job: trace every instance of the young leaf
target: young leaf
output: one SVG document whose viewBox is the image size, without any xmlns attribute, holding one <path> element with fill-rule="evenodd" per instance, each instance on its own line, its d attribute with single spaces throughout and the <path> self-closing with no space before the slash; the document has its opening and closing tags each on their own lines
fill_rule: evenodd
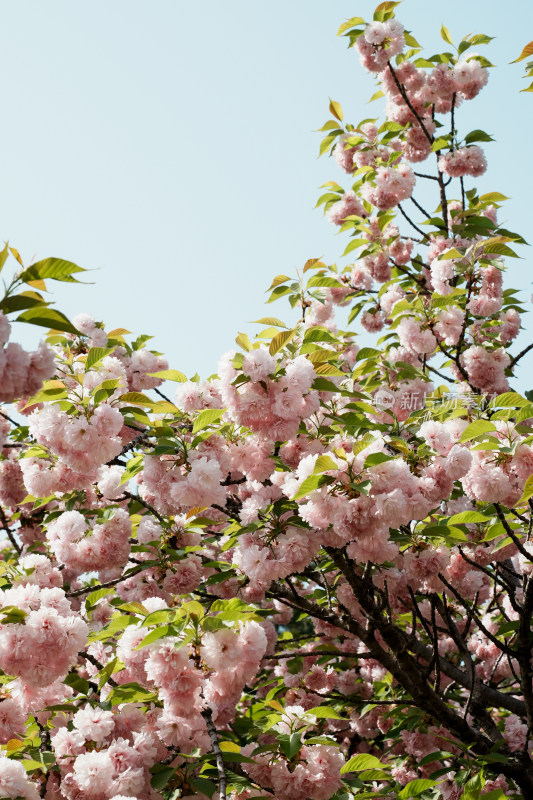
<svg viewBox="0 0 533 800">
<path fill-rule="evenodd" d="M 398 800 L 407 800 L 418 796 L 428 789 L 437 785 L 437 781 L 429 779 L 415 779 L 404 786 L 402 790 L 397 795 Z"/>
<path fill-rule="evenodd" d="M 459 440 L 461 442 L 467 442 L 483 434 L 496 431 L 497 430 L 495 425 L 487 420 L 477 420 L 469 424 L 462 434 Z"/>
<path fill-rule="evenodd" d="M 55 330 L 67 332 L 80 336 L 80 333 L 62 312 L 43 306 L 38 306 L 25 311 L 17 317 L 17 321 L 40 326 Z"/>
<path fill-rule="evenodd" d="M 344 120 L 343 119 L 343 114 L 341 105 L 335 101 L 330 99 L 329 109 L 333 116 L 340 121 Z"/>
<path fill-rule="evenodd" d="M 441 26 L 441 31 L 440 31 L 442 39 L 449 44 L 453 45 L 453 41 L 450 33 L 446 26 L 443 23 Z"/>
<path fill-rule="evenodd" d="M 194 434 L 203 429 L 220 421 L 226 409 L 205 409 L 199 413 L 194 422 L 192 432 Z"/>
<path fill-rule="evenodd" d="M 532 55 L 533 55 L 533 40 L 524 47 L 519 57 L 510 63 L 517 63 Z"/>
<path fill-rule="evenodd" d="M 176 382 L 186 382 L 187 380 L 186 375 L 179 371 L 174 369 L 170 369 L 148 374 L 152 377 L 155 377 Z"/>
<path fill-rule="evenodd" d="M 360 754 L 349 759 L 341 768 L 340 773 L 345 774 L 351 772 L 359 772 L 367 769 L 384 768 L 388 768 L 386 764 L 382 763 L 379 759 L 372 755 L 368 754 Z"/>
<path fill-rule="evenodd" d="M 344 33 L 344 32 L 353 28 L 360 25 L 363 25 L 365 21 L 362 17 L 353 17 L 342 23 L 337 32 L 338 37 Z"/>
<path fill-rule="evenodd" d="M 269 351 L 271 355 L 274 355 L 286 345 L 295 335 L 296 329 L 288 330 L 281 331 L 277 334 L 273 338 L 270 344 Z"/>
<path fill-rule="evenodd" d="M 20 274 L 19 278 L 26 283 L 37 280 L 43 280 L 49 278 L 60 281 L 69 282 L 79 282 L 72 275 L 86 270 L 69 261 L 57 258 L 47 258 L 35 263 Z"/>
</svg>

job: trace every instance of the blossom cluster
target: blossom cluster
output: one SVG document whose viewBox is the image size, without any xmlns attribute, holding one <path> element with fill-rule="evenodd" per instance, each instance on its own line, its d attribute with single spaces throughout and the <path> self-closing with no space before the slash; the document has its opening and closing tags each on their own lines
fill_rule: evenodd
<svg viewBox="0 0 533 800">
<path fill-rule="evenodd" d="M 459 139 L 454 113 L 460 102 L 474 98 L 487 82 L 488 62 L 468 50 L 475 42 L 466 37 L 455 55 L 420 59 L 418 43 L 394 16 L 391 4 L 380 4 L 371 23 L 352 20 L 342 29 L 385 93 L 387 119 L 342 127 L 338 103 L 326 130 L 335 163 L 355 181 L 345 191 L 333 181 L 323 202 L 329 219 L 352 238 L 346 254 L 353 262 L 330 266 L 311 258 L 297 281 L 278 275 L 269 301 L 285 295 L 299 315 L 290 328 L 274 316 L 258 321 L 268 327 L 221 357 L 217 375 L 203 382 L 169 369 L 166 359 L 120 328 L 110 331 L 88 314 L 49 317 L 61 327 L 31 356 L 9 341 L 7 316 L 0 315 L 5 402 L 21 401 L 0 416 L 0 746 L 0 796 L 17 800 L 167 800 L 175 798 L 322 800 L 349 795 L 521 798 L 533 792 L 531 658 L 527 644 L 533 594 L 533 405 L 514 389 L 514 373 L 523 353 L 510 354 L 524 312 L 512 291 L 503 290 L 506 261 L 521 238 L 497 225 L 502 194 L 479 195 L 466 181 L 486 171 L 482 131 Z M 19 273 L 29 283 L 80 268 L 51 259 Z M 426 212 L 417 191 L 424 177 L 436 191 L 435 212 Z M 433 158 L 433 176 L 413 166 Z M 446 405 L 450 384 L 458 402 Z"/>
</svg>

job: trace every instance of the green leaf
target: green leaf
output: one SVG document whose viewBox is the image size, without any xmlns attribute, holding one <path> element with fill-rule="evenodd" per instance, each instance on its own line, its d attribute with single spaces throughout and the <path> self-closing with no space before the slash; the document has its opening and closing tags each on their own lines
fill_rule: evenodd
<svg viewBox="0 0 533 800">
<path fill-rule="evenodd" d="M 22 759 L 20 763 L 24 766 L 26 772 L 30 772 L 37 769 L 44 771 L 42 772 L 47 772 L 47 768 L 45 764 L 36 761 L 32 759 Z"/>
<path fill-rule="evenodd" d="M 476 511 L 465 511 L 454 515 L 448 519 L 448 524 L 463 524 L 487 522 L 492 518 Z"/>
<path fill-rule="evenodd" d="M 157 694 L 146 689 L 137 683 L 133 682 L 123 684 L 113 688 L 109 696 L 109 700 L 113 706 L 123 703 L 146 702 L 157 700 Z"/>
<path fill-rule="evenodd" d="M 493 423 L 486 420 L 477 420 L 469 424 L 462 434 L 459 440 L 461 442 L 467 442 L 479 436 L 487 433 L 496 431 L 497 429 Z"/>
<path fill-rule="evenodd" d="M 477 129 L 467 134 L 465 138 L 465 142 L 467 145 L 476 142 L 489 142 L 494 141 L 493 137 L 492 137 L 484 131 Z"/>
<path fill-rule="evenodd" d="M 281 285 L 275 287 L 267 301 L 266 300 L 267 304 L 273 302 L 281 297 L 291 293 L 291 288 L 287 286 Z"/>
<path fill-rule="evenodd" d="M 327 706 L 319 706 L 310 709 L 305 713 L 307 713 L 321 719 L 344 719 L 334 709 Z"/>
<path fill-rule="evenodd" d="M 109 623 L 105 626 L 103 630 L 96 632 L 92 632 L 89 636 L 89 641 L 98 641 L 108 639 L 115 635 L 117 632 L 122 630 L 131 625 L 137 624 L 138 621 L 135 617 L 127 615 L 118 615 L 112 618 Z"/>
<path fill-rule="evenodd" d="M 173 369 L 170 369 L 148 374 L 152 377 L 155 377 L 176 382 L 187 382 L 187 376 L 177 370 Z"/>
<path fill-rule="evenodd" d="M 325 483 L 329 481 L 328 477 L 322 474 L 313 474 L 305 479 L 292 499 L 296 500 L 300 499 L 318 488 Z"/>
<path fill-rule="evenodd" d="M 162 623 L 167 623 L 175 614 L 175 610 L 171 609 L 160 609 L 150 613 L 146 616 L 142 623 L 142 627 L 147 627 L 153 625 L 158 625 Z"/>
<path fill-rule="evenodd" d="M 347 375 L 332 364 L 327 363 L 321 364 L 315 368 L 316 375 L 325 375 L 341 377 L 347 378 Z"/>
<path fill-rule="evenodd" d="M 438 260 L 442 260 L 463 259 L 465 255 L 455 248 L 451 249 L 446 251 L 438 256 Z"/>
<path fill-rule="evenodd" d="M 392 13 L 395 7 L 400 4 L 400 0 L 396 2 L 392 2 L 391 0 L 386 0 L 385 2 L 381 2 L 376 8 L 373 17 L 374 20 L 379 21 L 383 21 L 393 15 Z"/>
<path fill-rule="evenodd" d="M 491 407 L 514 407 L 516 406 L 520 408 L 524 407 L 528 405 L 528 401 L 518 393 L 514 392 L 506 392 L 495 397 L 490 403 Z"/>
<path fill-rule="evenodd" d="M 484 194 L 479 197 L 480 201 L 488 203 L 497 203 L 502 202 L 510 198 L 499 192 L 490 192 Z"/>
<path fill-rule="evenodd" d="M 365 460 L 363 469 L 366 469 L 371 467 L 376 466 L 387 461 L 393 460 L 393 456 L 379 452 L 370 454 Z"/>
<path fill-rule="evenodd" d="M 330 276 L 323 276 L 317 275 L 310 278 L 307 285 L 307 288 L 316 287 L 341 288 L 343 285 L 339 280 Z"/>
<path fill-rule="evenodd" d="M 484 783 L 482 772 L 479 772 L 468 780 L 464 787 L 463 793 L 460 800 L 479 800 Z"/>
<path fill-rule="evenodd" d="M 19 321 L 52 329 L 71 333 L 79 336 L 80 333 L 63 313 L 54 309 L 43 306 L 38 306 L 27 310 L 18 316 L 16 321 Z"/>
<path fill-rule="evenodd" d="M 1 624 L 23 624 L 25 619 L 28 613 L 17 607 L 10 605 L 3 607 L 0 611 L 2 615 Z"/>
<path fill-rule="evenodd" d="M 317 458 L 315 463 L 315 467 L 312 474 L 319 474 L 328 471 L 333 470 L 337 471 L 339 468 L 335 461 L 328 455 L 322 455 Z"/>
<path fill-rule="evenodd" d="M 344 249 L 343 256 L 349 255 L 349 253 L 367 243 L 363 240 L 359 238 L 355 238 L 350 240 L 346 246 L 345 251 Z"/>
<path fill-rule="evenodd" d="M 384 768 L 388 769 L 388 765 L 382 763 L 379 759 L 372 755 L 368 754 L 360 754 L 349 759 L 340 770 L 340 774 L 345 774 L 351 772 L 356 772 L 368 769 Z"/>
<path fill-rule="evenodd" d="M 172 635 L 173 631 L 172 626 L 168 625 L 163 625 L 151 631 L 143 639 L 134 649 L 139 650 L 163 637 Z"/>
<path fill-rule="evenodd" d="M 284 330 L 275 335 L 271 341 L 269 348 L 270 355 L 275 355 L 279 351 L 293 338 L 296 332 L 296 329 L 289 330 Z"/>
<path fill-rule="evenodd" d="M 317 377 L 313 383 L 312 388 L 318 391 L 323 392 L 337 392 L 338 388 L 333 382 L 326 379 L 322 377 Z"/>
<path fill-rule="evenodd" d="M 193 424 L 192 433 L 194 434 L 203 429 L 220 421 L 226 409 L 205 409 L 198 414 Z"/>
<path fill-rule="evenodd" d="M 37 280 L 43 280 L 49 278 L 60 281 L 69 282 L 79 282 L 72 275 L 86 270 L 71 262 L 62 259 L 50 257 L 42 260 L 35 263 L 30 267 L 20 273 L 19 278 L 26 283 Z"/>
<path fill-rule="evenodd" d="M 510 63 L 517 63 L 532 55 L 533 55 L 533 40 L 524 47 L 519 57 Z"/>
<path fill-rule="evenodd" d="M 449 142 L 448 139 L 441 137 L 443 138 L 439 138 L 432 144 L 431 149 L 432 152 L 436 152 L 440 150 L 449 146 Z"/>
<path fill-rule="evenodd" d="M 135 405 L 144 406 L 156 413 L 179 413 L 179 409 L 172 403 L 164 401 L 157 401 L 153 400 L 145 394 L 140 392 L 127 392 L 120 396 L 121 402 L 131 403 Z"/>
<path fill-rule="evenodd" d="M 206 795 L 208 797 L 213 797 L 213 796 L 217 790 L 217 786 L 211 781 L 206 778 L 193 778 L 191 781 L 191 785 L 199 792 Z"/>
<path fill-rule="evenodd" d="M 114 351 L 114 347 L 110 348 L 100 347 L 91 347 L 88 352 L 86 360 L 85 365 L 86 370 L 90 369 L 103 359 L 105 357 Z"/>
<path fill-rule="evenodd" d="M 397 795 L 398 800 L 408 800 L 408 798 L 416 797 L 428 789 L 437 785 L 437 781 L 428 779 L 415 779 L 417 780 L 410 781 Z"/>
<path fill-rule="evenodd" d="M 87 695 L 89 691 L 90 686 L 88 681 L 77 674 L 77 672 L 73 671 L 67 675 L 63 682 L 72 688 L 78 693 L 83 695 Z"/>
<path fill-rule="evenodd" d="M 363 25 L 365 21 L 362 17 L 353 17 L 342 23 L 337 32 L 338 36 L 342 35 L 345 31 L 350 30 L 350 29 L 360 25 Z"/>
<path fill-rule="evenodd" d="M 336 139 L 339 133 L 334 132 L 327 135 L 321 142 L 319 149 L 319 156 L 323 155 L 331 146 Z"/>
<path fill-rule="evenodd" d="M 369 347 L 361 348 L 357 354 L 356 361 L 360 361 L 368 358 L 372 358 L 380 355 L 381 351 L 374 348 Z"/>
<path fill-rule="evenodd" d="M 15 295 L 3 297 L 5 298 L 0 301 L 0 310 L 7 314 L 38 306 L 47 306 L 49 305 L 40 294 L 30 291 L 26 291 Z"/>
<path fill-rule="evenodd" d="M 254 323 L 262 324 L 276 327 L 287 328 L 287 326 L 280 320 L 276 318 L 272 317 L 267 317 L 252 321 Z"/>
<path fill-rule="evenodd" d="M 344 120 L 343 119 L 343 114 L 341 104 L 335 101 L 330 99 L 329 109 L 333 116 L 340 121 Z"/>
<path fill-rule="evenodd" d="M 373 94 L 369 100 L 368 103 L 370 103 L 382 97 L 384 97 L 384 92 L 381 90 L 379 90 Z"/>
<path fill-rule="evenodd" d="M 235 339 L 236 344 L 242 349 L 246 352 L 250 352 L 252 348 L 252 344 L 249 337 L 246 333 L 239 332 Z"/>
<path fill-rule="evenodd" d="M 268 288 L 267 291 L 269 291 L 278 286 L 285 283 L 290 280 L 290 277 L 283 274 L 281 274 L 276 276 L 273 280 L 271 284 Z"/>
<path fill-rule="evenodd" d="M 518 258 L 518 256 L 508 245 L 501 243 L 494 243 L 483 246 L 483 253 L 495 254 L 510 257 Z"/>
<path fill-rule="evenodd" d="M 303 273 L 304 273 L 311 269 L 325 269 L 326 265 L 318 258 L 310 258 L 305 262 L 303 269 Z M 344 190 L 335 181 L 330 181 L 322 186 L 328 186 L 332 188 L 336 191 L 342 194 Z"/>
<path fill-rule="evenodd" d="M 444 41 L 453 46 L 453 41 L 450 33 L 446 26 L 443 24 L 441 25 L 441 29 L 440 31 L 441 37 Z"/>
<path fill-rule="evenodd" d="M 525 483 L 522 496 L 519 502 L 522 503 L 527 502 L 533 495 L 533 474 L 527 478 Z"/>
<path fill-rule="evenodd" d="M 175 773 L 175 767 L 168 766 L 157 764 L 152 767 L 153 773 L 150 781 L 152 788 L 159 792 L 164 789 L 168 782 L 173 776 Z"/>
<path fill-rule="evenodd" d="M 120 664 L 118 657 L 116 657 L 105 665 L 104 669 L 100 671 L 99 675 L 99 679 L 98 688 L 101 689 L 107 682 L 112 675 L 120 668 L 119 664 Z"/>
<path fill-rule="evenodd" d="M 9 247 L 7 242 L 6 242 L 4 247 L 0 253 L 0 271 L 2 270 L 9 255 Z"/>
<path fill-rule="evenodd" d="M 114 590 L 113 588 L 102 588 L 90 593 L 87 597 L 85 601 L 86 609 L 89 610 L 97 604 L 99 600 L 111 594 L 113 594 Z"/>
<path fill-rule="evenodd" d="M 305 343 L 309 342 L 324 341 L 332 343 L 337 343 L 338 341 L 337 337 L 333 336 L 330 331 L 326 329 L 319 326 L 313 326 L 306 331 L 303 341 Z"/>
</svg>

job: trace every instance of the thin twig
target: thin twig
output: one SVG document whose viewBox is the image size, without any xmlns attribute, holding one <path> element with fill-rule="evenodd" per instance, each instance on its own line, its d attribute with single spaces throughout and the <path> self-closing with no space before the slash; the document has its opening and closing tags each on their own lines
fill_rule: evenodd
<svg viewBox="0 0 533 800">
<path fill-rule="evenodd" d="M 9 527 L 7 521 L 4 510 L 2 506 L 0 506 L 0 519 L 2 523 L 3 528 L 16 552 L 20 555 L 22 551 L 22 547 L 18 544 L 13 533 Z"/>
<path fill-rule="evenodd" d="M 148 510 L 162 523 L 164 522 L 164 519 L 151 504 L 146 501 L 141 497 L 128 491 L 124 491 L 124 496 L 132 500 L 137 502 Z"/>
<path fill-rule="evenodd" d="M 7 420 L 12 423 L 15 427 L 19 427 L 20 423 L 18 423 L 14 420 L 8 415 L 3 411 L 0 411 L 0 415 L 2 416 Z"/>
<path fill-rule="evenodd" d="M 533 349 L 533 343 L 531 343 L 525 348 L 516 356 L 511 360 L 509 367 L 510 368 L 512 369 L 517 362 L 530 351 Z"/>
<path fill-rule="evenodd" d="M 123 575 L 119 578 L 103 583 L 96 585 L 87 586 L 80 589 L 65 593 L 67 597 L 75 597 L 105 588 L 113 587 L 122 582 L 127 580 L 147 568 L 148 566 L 139 567 L 132 568 L 126 575 Z"/>
<path fill-rule="evenodd" d="M 104 669 L 104 665 L 103 665 L 91 654 L 85 651 L 82 651 L 77 654 L 95 666 L 100 671 Z M 118 685 L 116 681 L 110 676 L 107 679 L 107 683 L 114 687 Z"/>
<path fill-rule="evenodd" d="M 427 219 L 431 219 L 432 218 L 430 214 L 419 204 L 413 196 L 409 198 L 418 209 L 421 213 L 425 215 Z"/>
<path fill-rule="evenodd" d="M 334 651 L 298 651 L 293 653 L 283 653 L 263 656 L 263 660 L 267 660 L 288 659 L 302 657 L 312 657 L 333 656 L 341 658 L 359 658 L 363 659 L 368 658 L 375 658 L 370 652 L 355 653 Z"/>
<path fill-rule="evenodd" d="M 398 208 L 404 217 L 409 223 L 423 238 L 427 240 L 429 238 L 427 234 L 413 222 L 404 210 L 401 204 L 398 204 Z"/>
</svg>

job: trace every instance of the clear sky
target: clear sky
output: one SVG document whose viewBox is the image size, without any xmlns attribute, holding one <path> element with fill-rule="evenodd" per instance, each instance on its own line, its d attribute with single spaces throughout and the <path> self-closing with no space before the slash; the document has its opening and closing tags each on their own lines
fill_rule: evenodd
<svg viewBox="0 0 533 800">
<path fill-rule="evenodd" d="M 269 313 L 289 318 L 283 302 L 264 308 L 264 291 L 275 273 L 291 274 L 311 256 L 337 261 L 346 243 L 314 207 L 320 184 L 330 179 L 346 181 L 332 160 L 317 159 L 319 136 L 314 131 L 328 118 L 328 96 L 342 102 L 348 122 L 384 113 L 382 102 L 365 105 L 375 86 L 336 31 L 342 20 L 357 14 L 369 19 L 378 0 L 270 0 L 269 4 L 251 0 L 202 0 L 94 0 L 88 3 L 65 0 L 1 0 L 3 69 L 2 94 L 3 183 L 0 236 L 18 248 L 26 260 L 58 255 L 91 269 L 91 286 L 53 285 L 58 306 L 70 316 L 84 310 L 113 327 L 154 334 L 153 348 L 166 351 L 173 368 L 206 376 L 215 370 L 218 356 L 232 346 L 237 330 L 255 331 L 247 322 Z M 498 0 L 404 0 L 396 15 L 432 53 L 445 47 L 438 33 L 444 21 L 456 41 L 469 32 L 483 32 L 498 38 L 482 51 L 498 66 L 481 95 L 461 108 L 457 121 L 464 131 L 482 127 L 498 140 L 485 147 L 490 169 L 478 184 L 484 191 L 498 190 L 512 198 L 503 211 L 506 224 L 532 241 L 530 133 L 533 121 L 533 94 L 521 93 L 523 65 L 508 65 L 533 37 L 533 2 L 520 0 L 504 5 Z M 532 255 L 526 251 L 524 260 L 512 265 L 513 283 L 523 288 L 529 305 Z M 15 335 L 27 345 L 36 336 L 33 328 Z"/>
</svg>

